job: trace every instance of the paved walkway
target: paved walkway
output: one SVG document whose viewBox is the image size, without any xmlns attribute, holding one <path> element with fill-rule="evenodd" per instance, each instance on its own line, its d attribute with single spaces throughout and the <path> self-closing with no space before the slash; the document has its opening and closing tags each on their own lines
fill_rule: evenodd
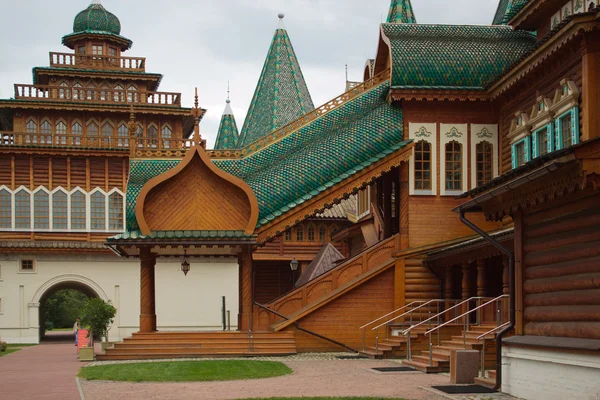
<svg viewBox="0 0 600 400">
<path fill-rule="evenodd" d="M 75 377 L 79 370 L 84 364 L 77 360 L 76 347 L 72 344 L 42 344 L 34 347 L 25 347 L 18 351 L 0 358 L 0 399 L 5 400 L 43 399 L 54 400 L 79 400 L 80 396 L 76 384 Z"/>
</svg>

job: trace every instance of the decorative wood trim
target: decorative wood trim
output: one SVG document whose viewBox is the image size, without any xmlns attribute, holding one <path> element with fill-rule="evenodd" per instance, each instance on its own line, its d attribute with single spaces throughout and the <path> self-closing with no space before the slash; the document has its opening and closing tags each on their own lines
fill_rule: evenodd
<svg viewBox="0 0 600 400">
<path fill-rule="evenodd" d="M 395 101 L 453 101 L 468 102 L 489 101 L 491 96 L 484 89 L 478 90 L 450 90 L 428 89 L 415 89 L 391 88 L 388 96 L 388 100 Z"/>
<path fill-rule="evenodd" d="M 203 163 L 215 174 L 226 181 L 244 191 L 248 198 L 250 205 L 251 214 L 245 232 L 247 234 L 253 234 L 258 220 L 259 211 L 257 199 L 249 185 L 240 179 L 229 174 L 215 166 L 214 164 L 201 146 L 197 145 L 188 151 L 182 161 L 175 167 L 165 173 L 153 178 L 144 185 L 136 201 L 136 216 L 140 229 L 144 235 L 149 235 L 151 231 L 146 221 L 144 214 L 144 205 L 147 197 L 151 190 L 169 179 L 174 177 L 182 171 L 189 164 L 197 154 Z"/>
<path fill-rule="evenodd" d="M 320 213 L 338 202 L 363 189 L 387 172 L 389 172 L 392 168 L 400 166 L 403 162 L 407 162 L 412 156 L 414 144 L 411 143 L 399 151 L 372 165 L 356 174 L 351 178 L 342 183 L 331 188 L 299 206 L 282 216 L 262 226 L 257 230 L 258 238 L 258 243 L 264 243 L 280 235 L 290 228 L 318 213 Z"/>
</svg>

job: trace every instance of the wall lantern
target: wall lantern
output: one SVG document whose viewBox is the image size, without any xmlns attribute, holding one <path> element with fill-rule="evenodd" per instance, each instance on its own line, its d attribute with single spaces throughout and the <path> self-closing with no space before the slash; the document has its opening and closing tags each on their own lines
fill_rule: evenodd
<svg viewBox="0 0 600 400">
<path fill-rule="evenodd" d="M 295 258 L 290 262 L 290 266 L 292 273 L 292 287 L 296 288 L 295 287 L 296 281 L 295 277 L 296 273 L 297 268 L 298 270 L 299 263 Z"/>
<path fill-rule="evenodd" d="M 187 276 L 187 275 L 190 270 L 190 264 L 187 260 L 186 255 L 186 251 L 184 248 L 184 258 L 181 264 L 181 269 L 185 276 Z"/>
</svg>

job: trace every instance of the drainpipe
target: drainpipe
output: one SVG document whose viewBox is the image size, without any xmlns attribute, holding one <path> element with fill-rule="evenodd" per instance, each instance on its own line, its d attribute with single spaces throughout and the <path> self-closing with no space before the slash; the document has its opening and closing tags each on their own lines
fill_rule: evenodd
<svg viewBox="0 0 600 400">
<path fill-rule="evenodd" d="M 494 390 L 499 390 L 502 382 L 502 340 L 503 336 L 514 328 L 515 324 L 515 289 L 514 266 L 514 256 L 512 252 L 504 247 L 499 242 L 475 225 L 465 217 L 465 210 L 460 207 L 460 221 L 481 236 L 489 243 L 507 256 L 509 261 L 509 305 L 510 309 L 509 316 L 509 325 L 498 333 L 496 339 L 496 356 L 497 360 L 496 365 L 496 382 Z"/>
</svg>

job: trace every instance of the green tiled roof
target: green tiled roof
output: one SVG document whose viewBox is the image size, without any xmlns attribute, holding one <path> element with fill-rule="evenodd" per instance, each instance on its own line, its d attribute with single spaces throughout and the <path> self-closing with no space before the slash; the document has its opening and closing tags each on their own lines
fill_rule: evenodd
<svg viewBox="0 0 600 400">
<path fill-rule="evenodd" d="M 228 98 L 226 107 L 221 120 L 214 148 L 220 150 L 235 149 L 239 138 L 239 133 L 233 112 L 230 105 L 230 101 Z"/>
<path fill-rule="evenodd" d="M 531 1 L 529 0 L 500 0 L 493 22 L 494 25 L 505 25 L 526 5 Z"/>
<path fill-rule="evenodd" d="M 121 25 L 119 19 L 113 14 L 109 12 L 99 3 L 91 3 L 88 8 L 78 13 L 74 20 L 73 27 L 73 32 L 92 31 L 100 31 L 117 35 L 119 35 L 121 31 Z"/>
<path fill-rule="evenodd" d="M 132 75 L 132 79 L 141 76 L 146 76 L 150 78 L 157 78 L 157 82 L 155 84 L 152 88 L 153 92 L 157 90 L 161 82 L 163 75 L 158 73 L 152 73 L 136 71 L 116 70 L 118 71 L 104 70 L 99 70 L 79 68 L 75 68 L 49 67 L 33 67 L 32 70 L 33 80 L 33 84 L 38 84 L 38 71 L 47 71 L 51 72 L 55 71 L 60 72 L 82 72 L 97 73 L 105 75 L 112 73 L 115 73 L 121 75 Z"/>
<path fill-rule="evenodd" d="M 150 235 L 144 235 L 138 230 L 133 231 L 129 231 L 107 239 L 108 242 L 119 240 L 155 239 L 162 239 L 166 240 L 171 239 L 249 239 L 255 238 L 255 236 L 246 234 L 242 231 L 221 230 L 221 231 L 212 230 L 208 231 L 187 230 L 169 231 L 152 231 Z"/>
<path fill-rule="evenodd" d="M 536 37 L 528 32 L 516 31 L 506 26 L 464 26 L 442 25 L 390 24 L 382 24 L 383 33 L 390 41 L 392 57 L 392 86 L 404 88 L 477 89 L 482 89 L 500 75 L 524 54 L 536 45 Z"/>
<path fill-rule="evenodd" d="M 259 207 L 259 220 L 257 226 L 263 225 L 400 149 L 410 143 L 403 141 L 403 121 L 401 108 L 390 105 L 385 99 L 390 88 L 389 82 L 385 82 L 313 121 L 278 141 L 242 159 L 213 161 L 219 168 L 238 177 L 247 183 L 256 195 Z M 175 166 L 179 161 L 142 160 L 131 161 L 130 178 L 127 195 L 127 231 L 138 230 L 134 209 L 137 196 L 145 182 Z"/>
<path fill-rule="evenodd" d="M 287 31 L 281 22 L 275 33 L 241 132 L 237 148 L 244 147 L 309 112 L 315 109 Z"/>
<path fill-rule="evenodd" d="M 387 23 L 407 23 L 416 24 L 417 22 L 412 7 L 411 0 L 391 0 L 390 8 L 387 19 Z"/>
</svg>

